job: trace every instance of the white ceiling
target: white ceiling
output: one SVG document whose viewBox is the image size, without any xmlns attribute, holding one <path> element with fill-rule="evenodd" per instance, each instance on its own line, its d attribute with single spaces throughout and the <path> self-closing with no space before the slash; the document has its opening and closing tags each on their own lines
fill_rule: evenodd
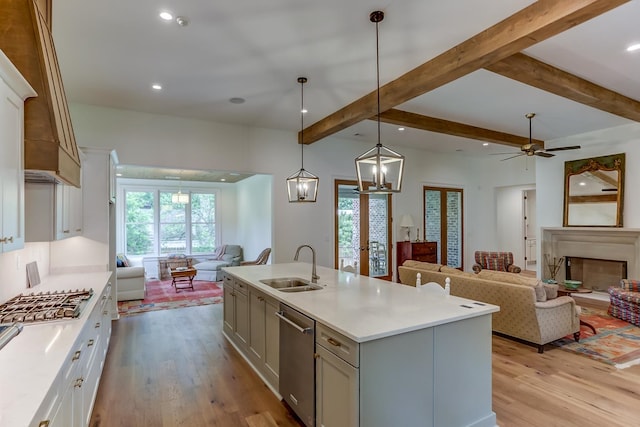
<svg viewBox="0 0 640 427">
<path fill-rule="evenodd" d="M 178 1 L 130 0 L 89 1 L 85 0 L 59 0 L 54 2 L 53 33 L 68 100 L 75 102 L 244 125 L 295 131 L 300 130 L 300 88 L 296 77 L 305 75 L 310 81 L 305 85 L 306 127 L 375 89 L 375 25 L 369 21 L 369 12 L 380 9 L 386 14 L 380 25 L 380 62 L 381 84 L 386 83 L 504 19 L 533 2 L 526 0 L 439 0 L 389 0 L 382 3 L 365 0 L 258 0 L 224 1 L 183 0 Z M 547 141 L 633 122 L 508 79 L 482 69 L 397 107 L 409 111 L 527 137 L 529 131 L 525 113 L 534 112 L 533 137 Z M 640 42 L 640 1 L 635 0 L 525 50 L 528 55 L 636 100 L 640 100 L 640 51 L 625 52 L 627 45 Z M 477 141 L 413 129 L 397 132 L 397 126 L 382 124 L 384 145 L 418 147 L 441 152 L 461 151 L 466 154 L 518 151 L 513 148 L 493 144 L 485 148 Z M 376 122 L 364 121 L 338 133 L 343 137 L 376 140 Z M 187 27 L 160 20 L 158 14 L 163 9 L 190 19 Z M 228 102 L 232 96 L 247 99 L 242 105 Z M 156 82 L 164 85 L 162 92 L 155 92 L 149 87 Z"/>
</svg>

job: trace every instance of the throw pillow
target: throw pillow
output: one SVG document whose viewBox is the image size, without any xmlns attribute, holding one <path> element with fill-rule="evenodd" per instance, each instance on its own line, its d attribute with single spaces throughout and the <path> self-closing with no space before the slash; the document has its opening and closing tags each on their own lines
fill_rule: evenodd
<svg viewBox="0 0 640 427">
<path fill-rule="evenodd" d="M 551 284 L 543 283 L 543 286 L 545 290 L 546 295 L 546 299 L 548 300 L 557 298 L 558 294 L 558 287 L 560 287 L 556 284 Z"/>
<path fill-rule="evenodd" d="M 454 275 L 459 275 L 463 272 L 462 271 L 456 268 L 451 267 L 447 266 L 443 266 L 440 268 L 440 272 L 445 274 Z"/>
<path fill-rule="evenodd" d="M 534 288 L 537 302 L 545 302 L 547 299 L 547 295 L 544 287 L 542 282 L 538 280 L 538 283 Z"/>
<path fill-rule="evenodd" d="M 503 258 L 499 257 L 496 257 L 484 256 L 483 259 L 484 268 L 495 271 L 506 271 L 506 266 Z"/>
<path fill-rule="evenodd" d="M 124 267 L 124 265 L 123 261 L 119 258 L 117 258 L 117 266 L 118 268 L 123 267 Z"/>
<path fill-rule="evenodd" d="M 122 267 L 127 267 L 131 266 L 131 265 L 128 259 L 125 254 L 116 254 L 117 264 L 119 259 L 122 264 Z"/>
<path fill-rule="evenodd" d="M 214 251 L 213 256 L 212 258 L 215 260 L 222 260 L 225 252 L 226 245 L 221 245 L 223 246 L 216 247 Z"/>
<path fill-rule="evenodd" d="M 412 260 L 405 260 L 403 264 L 403 266 L 411 267 L 414 268 L 422 270 L 438 272 L 442 266 L 441 264 L 436 264 L 418 261 Z"/>
<path fill-rule="evenodd" d="M 622 279 L 620 282 L 620 287 L 625 290 L 628 291 L 636 292 L 640 292 L 640 281 L 638 280 L 626 279 Z"/>
</svg>

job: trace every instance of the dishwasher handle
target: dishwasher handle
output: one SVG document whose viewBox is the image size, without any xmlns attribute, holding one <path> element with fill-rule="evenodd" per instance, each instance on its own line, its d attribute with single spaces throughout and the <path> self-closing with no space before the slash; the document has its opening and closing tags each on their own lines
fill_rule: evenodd
<svg viewBox="0 0 640 427">
<path fill-rule="evenodd" d="M 312 328 L 304 328 L 295 323 L 284 316 L 284 312 L 282 311 L 276 311 L 275 313 L 277 317 L 284 321 L 290 325 L 303 334 L 313 333 L 312 332 Z"/>
</svg>

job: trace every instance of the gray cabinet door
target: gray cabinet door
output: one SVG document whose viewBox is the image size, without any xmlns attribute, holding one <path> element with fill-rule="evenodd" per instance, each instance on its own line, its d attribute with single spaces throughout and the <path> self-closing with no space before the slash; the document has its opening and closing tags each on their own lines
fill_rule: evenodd
<svg viewBox="0 0 640 427">
<path fill-rule="evenodd" d="M 275 313 L 279 310 L 279 305 L 278 301 L 272 298 L 266 297 L 265 302 L 266 311 L 265 314 L 266 332 L 264 360 L 265 374 L 277 390 L 278 389 L 279 375 L 279 320 Z"/>
<path fill-rule="evenodd" d="M 223 329 L 229 337 L 233 337 L 235 322 L 235 312 L 234 308 L 235 304 L 234 297 L 234 291 L 232 287 L 226 286 L 224 287 L 223 304 Z"/>
<path fill-rule="evenodd" d="M 264 363 L 265 341 L 266 330 L 265 319 L 266 310 L 265 303 L 265 298 L 262 293 L 252 289 L 249 293 L 249 331 L 248 344 L 250 356 L 259 369 L 261 368 Z"/>
<path fill-rule="evenodd" d="M 247 345 L 249 333 L 248 301 L 248 295 L 237 290 L 236 290 L 234 291 L 235 297 L 235 304 L 234 308 L 235 312 L 235 322 L 234 335 L 238 345 Z"/>
<path fill-rule="evenodd" d="M 317 354 L 316 365 L 316 425 L 322 427 L 357 427 L 359 423 L 358 385 L 359 381 L 359 370 L 333 354 L 318 344 L 315 349 Z"/>
</svg>

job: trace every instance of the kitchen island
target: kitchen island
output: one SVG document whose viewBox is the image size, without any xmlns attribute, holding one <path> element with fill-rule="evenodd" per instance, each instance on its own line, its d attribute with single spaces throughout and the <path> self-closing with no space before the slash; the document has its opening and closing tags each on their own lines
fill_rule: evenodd
<svg viewBox="0 0 640 427">
<path fill-rule="evenodd" d="M 384 426 L 393 425 L 447 427 L 466 426 L 487 427 L 496 425 L 495 413 L 491 409 L 491 316 L 499 307 L 446 295 L 435 294 L 399 284 L 326 268 L 318 267 L 320 290 L 301 292 L 283 292 L 264 284 L 260 280 L 288 277 L 295 277 L 310 280 L 312 265 L 304 263 L 280 264 L 225 268 L 224 334 L 277 395 L 279 386 L 274 353 L 278 337 L 271 311 L 283 303 L 316 321 L 316 402 L 315 409 L 317 425 Z"/>
</svg>

